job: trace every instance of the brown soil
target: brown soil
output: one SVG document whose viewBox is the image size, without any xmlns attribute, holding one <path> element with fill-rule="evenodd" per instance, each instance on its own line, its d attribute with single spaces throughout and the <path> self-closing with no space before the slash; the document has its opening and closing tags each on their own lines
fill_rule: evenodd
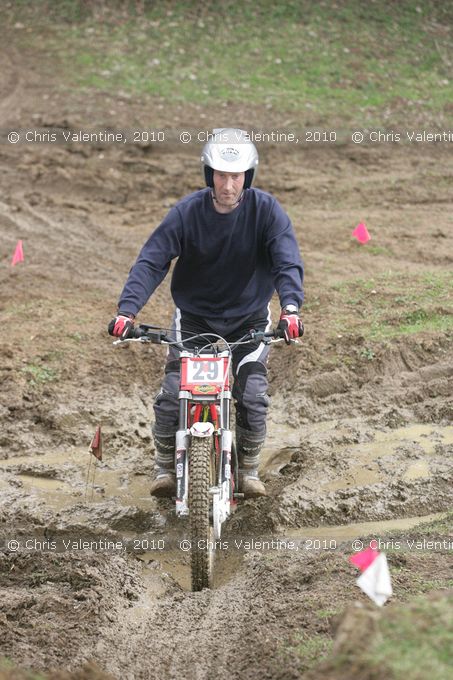
<svg viewBox="0 0 453 680">
<path fill-rule="evenodd" d="M 445 145 L 383 146 L 324 145 L 306 148 L 272 145 L 262 148 L 258 186 L 275 194 L 293 218 L 306 266 L 306 337 L 300 347 L 274 346 L 270 369 L 272 405 L 262 471 L 268 480 L 269 498 L 242 504 L 225 529 L 227 548 L 218 550 L 215 589 L 194 594 L 188 591 L 188 556 L 177 546 L 187 528 L 174 520 L 171 505 L 149 498 L 148 489 L 152 464 L 150 420 L 153 398 L 162 376 L 162 348 L 114 349 L 105 331 L 127 272 L 143 241 L 176 199 L 202 186 L 195 146 L 6 144 L 0 147 L 0 225 L 2 236 L 0 283 L 2 330 L 0 373 L 0 512 L 2 536 L 0 626 L 3 654 L 20 667 L 46 671 L 54 678 L 301 678 L 309 667 L 299 643 L 316 635 L 332 636 L 332 617 L 355 599 L 365 601 L 355 586 L 355 570 L 348 562 L 352 538 L 402 527 L 392 520 L 404 519 L 412 527 L 418 518 L 447 510 L 452 502 L 453 339 L 451 333 L 422 333 L 401 338 L 377 349 L 372 362 L 363 357 L 364 337 L 348 328 L 349 317 L 337 308 L 330 285 L 396 270 L 411 274 L 452 270 L 453 254 L 451 154 Z M 113 124 L 110 98 L 96 94 L 81 97 L 44 78 L 29 54 L 3 53 L 0 74 L 0 126 L 18 129 L 46 125 L 64 128 Z M 403 601 L 434 573 L 439 588 L 448 582 L 447 550 L 422 556 L 409 552 L 390 554 L 396 602 Z M 141 314 L 142 321 L 168 324 L 171 308 L 167 279 Z M 113 117 L 118 130 L 129 126 L 131 117 L 146 129 L 150 102 L 125 103 Z M 234 540 L 273 538 L 297 540 L 300 549 L 244 550 Z M 88 445 L 99 422 L 105 435 L 105 459 L 88 473 Z M 382 251 L 373 255 L 351 239 L 351 229 L 363 219 Z M 63 549 L 62 540 L 121 541 L 121 549 Z M 18 239 L 24 240 L 25 262 L 13 268 L 9 262 Z M 27 677 L 25 672 L 0 670 L 0 678 Z M 165 550 L 147 550 L 153 541 L 167 541 Z M 17 553 L 5 546 L 10 538 L 22 543 Z M 315 537 L 328 549 L 309 550 Z M 239 113 L 233 123 L 251 127 Z M 192 112 L 186 120 L 196 126 Z"/>
</svg>

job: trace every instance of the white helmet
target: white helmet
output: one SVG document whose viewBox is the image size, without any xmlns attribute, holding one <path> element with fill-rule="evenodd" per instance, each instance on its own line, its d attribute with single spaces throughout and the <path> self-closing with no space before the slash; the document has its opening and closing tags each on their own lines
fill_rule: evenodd
<svg viewBox="0 0 453 680">
<path fill-rule="evenodd" d="M 218 128 L 213 130 L 211 138 L 205 145 L 200 159 L 203 164 L 205 180 L 208 187 L 213 187 L 213 170 L 225 172 L 245 172 L 244 190 L 251 186 L 259 162 L 258 153 L 247 132 L 243 130 L 232 128 Z"/>
</svg>

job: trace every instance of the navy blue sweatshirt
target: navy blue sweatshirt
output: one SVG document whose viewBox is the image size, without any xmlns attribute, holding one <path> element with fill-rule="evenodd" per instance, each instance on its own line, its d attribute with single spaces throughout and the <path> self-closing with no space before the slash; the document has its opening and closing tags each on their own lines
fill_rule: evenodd
<svg viewBox="0 0 453 680">
<path fill-rule="evenodd" d="M 211 190 L 207 188 L 186 196 L 174 206 L 146 242 L 130 272 L 119 301 L 119 312 L 136 315 L 167 274 L 172 260 L 178 258 L 172 274 L 171 289 L 174 302 L 182 311 L 209 319 L 224 315 L 231 319 L 246 316 L 266 308 L 276 288 L 282 307 L 290 303 L 301 307 L 303 299 L 303 267 L 291 221 L 276 199 L 269 194 L 254 188 L 246 189 L 239 205 L 229 213 L 218 213 L 213 206 Z"/>
</svg>

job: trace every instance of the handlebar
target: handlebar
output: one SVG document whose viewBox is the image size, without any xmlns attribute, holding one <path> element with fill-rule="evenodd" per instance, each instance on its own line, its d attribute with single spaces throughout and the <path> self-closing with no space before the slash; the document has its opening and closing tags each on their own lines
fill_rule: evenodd
<svg viewBox="0 0 453 680">
<path fill-rule="evenodd" d="M 163 328 L 147 324 L 140 324 L 134 328 L 130 337 L 123 340 L 117 340 L 113 343 L 116 345 L 134 341 L 149 342 L 153 344 L 170 344 L 182 352 L 188 349 L 184 346 L 184 342 L 177 342 L 167 334 L 169 330 Z M 280 329 L 276 328 L 271 331 L 257 331 L 253 329 L 233 343 L 224 343 L 232 349 L 237 345 L 250 342 L 257 340 L 264 342 L 267 344 L 275 340 L 284 339 L 284 332 Z M 200 337 L 201 339 L 212 338 L 216 340 L 208 340 L 206 344 L 212 345 L 217 339 L 225 340 L 214 333 L 208 333 L 193 337 Z"/>
</svg>

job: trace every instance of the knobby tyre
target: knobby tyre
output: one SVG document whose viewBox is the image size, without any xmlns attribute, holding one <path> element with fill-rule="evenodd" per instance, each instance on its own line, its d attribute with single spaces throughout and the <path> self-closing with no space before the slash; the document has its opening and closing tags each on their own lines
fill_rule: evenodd
<svg viewBox="0 0 453 680">
<path fill-rule="evenodd" d="M 191 447 L 189 457 L 189 511 L 191 542 L 191 565 L 192 591 L 199 591 L 210 586 L 212 576 L 213 558 L 211 545 L 213 534 L 210 521 L 210 511 L 211 497 L 209 493 L 209 489 L 213 482 L 212 458 L 213 442 L 211 437 L 192 437 Z"/>
</svg>

